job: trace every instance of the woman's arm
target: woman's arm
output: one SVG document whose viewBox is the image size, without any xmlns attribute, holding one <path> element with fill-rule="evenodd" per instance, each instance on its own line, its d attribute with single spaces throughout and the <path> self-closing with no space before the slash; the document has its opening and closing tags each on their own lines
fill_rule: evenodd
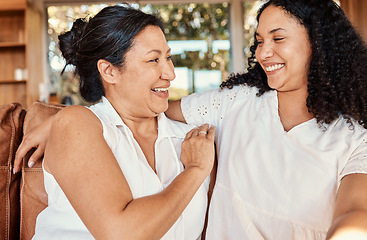
<svg viewBox="0 0 367 240">
<path fill-rule="evenodd" d="M 326 239 L 339 240 L 347 240 L 352 239 L 356 240 L 361 239 L 367 239 L 367 174 L 351 174 L 344 177 L 341 182 L 337 195 L 334 217 Z"/>
<path fill-rule="evenodd" d="M 39 126 L 28 133 L 24 136 L 20 145 L 17 150 L 14 162 L 13 173 L 17 173 L 21 168 L 22 161 L 25 156 L 32 148 L 36 148 L 35 152 L 30 156 L 28 164 L 30 168 L 31 167 L 41 158 L 44 153 L 46 144 L 49 136 L 52 121 L 56 117 L 53 115 Z M 182 113 L 180 103 L 181 105 L 181 100 L 176 100 L 174 101 L 169 101 L 169 107 L 165 113 L 169 118 L 181 122 L 186 123 Z"/>
<path fill-rule="evenodd" d="M 46 144 L 49 136 L 51 125 L 55 115 L 52 115 L 45 121 L 40 125 L 25 135 L 24 135 L 21 143 L 17 150 L 14 161 L 13 172 L 14 174 L 20 171 L 23 159 L 26 155 L 32 148 L 37 148 L 29 158 L 28 166 L 31 167 L 41 158 L 44 153 Z"/>
<path fill-rule="evenodd" d="M 186 169 L 179 175 L 174 180 L 167 188 L 157 194 L 133 200 L 129 186 L 113 154 L 102 135 L 102 125 L 96 116 L 88 109 L 78 106 L 71 106 L 61 111 L 53 122 L 50 137 L 46 147 L 45 158 L 45 169 L 53 175 L 68 198 L 74 208 L 88 229 L 96 239 L 159 239 L 166 233 L 179 217 L 211 170 L 214 159 L 214 128 L 209 129 L 208 137 L 198 136 L 196 129 L 189 132 L 182 145 L 182 160 Z"/>
<path fill-rule="evenodd" d="M 187 123 L 186 122 L 182 113 L 181 108 L 181 100 L 177 100 L 173 101 L 169 101 L 169 106 L 167 110 L 165 112 L 166 116 L 173 120 L 179 121 L 185 123 Z"/>
</svg>

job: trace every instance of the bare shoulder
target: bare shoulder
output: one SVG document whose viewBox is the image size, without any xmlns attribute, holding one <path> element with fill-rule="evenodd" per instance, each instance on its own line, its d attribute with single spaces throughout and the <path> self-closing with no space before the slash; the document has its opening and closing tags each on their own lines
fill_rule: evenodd
<svg viewBox="0 0 367 240">
<path fill-rule="evenodd" d="M 67 172 L 71 172 L 70 168 L 74 168 L 79 170 L 83 169 L 88 162 L 94 157 L 98 155 L 90 149 L 102 152 L 109 151 L 108 145 L 105 142 L 103 135 L 103 127 L 97 116 L 88 108 L 81 106 L 70 106 L 58 112 L 53 120 L 51 127 L 50 136 L 45 149 L 45 169 L 55 176 L 64 176 Z M 79 168 L 75 165 L 79 163 Z"/>
<path fill-rule="evenodd" d="M 97 116 L 89 109 L 83 106 L 78 105 L 74 105 L 65 108 L 58 112 L 55 117 L 52 124 L 53 128 L 55 127 L 60 128 L 75 129 L 96 128 L 102 128 L 102 126 Z"/>
<path fill-rule="evenodd" d="M 60 146 L 63 144 L 65 145 L 65 149 L 70 149 L 69 144 L 73 144 L 81 149 L 84 145 L 88 146 L 92 144 L 96 144 L 96 139 L 104 140 L 103 135 L 103 128 L 102 124 L 96 115 L 89 109 L 83 106 L 70 106 L 58 112 L 53 121 L 51 126 L 50 137 L 50 146 Z"/>
</svg>

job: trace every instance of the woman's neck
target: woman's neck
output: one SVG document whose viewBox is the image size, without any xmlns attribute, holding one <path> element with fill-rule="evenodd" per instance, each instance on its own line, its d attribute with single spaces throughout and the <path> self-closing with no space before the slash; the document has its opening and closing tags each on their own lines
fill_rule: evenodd
<svg viewBox="0 0 367 240">
<path fill-rule="evenodd" d="M 109 100 L 115 109 L 118 114 L 127 127 L 131 130 L 134 138 L 140 147 L 149 165 L 155 173 L 156 172 L 155 163 L 155 143 L 158 136 L 158 120 L 157 114 L 152 113 L 149 115 L 144 116 L 144 111 L 140 111 L 134 107 L 134 103 L 129 103 L 122 101 L 115 101 L 111 96 Z"/>
<path fill-rule="evenodd" d="M 126 125 L 132 132 L 134 136 L 146 136 L 144 137 L 153 136 L 157 136 L 158 132 L 158 124 L 157 117 L 142 118 L 134 117 L 128 117 L 124 116 L 126 117 L 122 117 L 122 119 Z"/>
<path fill-rule="evenodd" d="M 158 129 L 157 114 L 152 113 L 149 117 L 149 115 L 145 116 L 141 113 L 137 113 L 138 111 L 129 105 L 121 104 L 121 101 L 115 101 L 108 99 L 121 119 L 125 124 L 132 132 L 134 136 L 157 136 L 158 132 L 157 127 Z"/>
<path fill-rule="evenodd" d="M 278 110 L 281 121 L 285 130 L 288 131 L 294 127 L 311 119 L 314 118 L 313 114 L 309 112 L 306 103 L 308 92 L 306 91 L 305 93 L 295 92 L 278 92 Z"/>
</svg>

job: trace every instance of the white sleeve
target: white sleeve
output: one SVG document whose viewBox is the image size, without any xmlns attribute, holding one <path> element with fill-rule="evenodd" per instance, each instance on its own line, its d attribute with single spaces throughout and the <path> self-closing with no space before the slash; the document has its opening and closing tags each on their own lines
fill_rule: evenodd
<svg viewBox="0 0 367 240">
<path fill-rule="evenodd" d="M 212 90 L 202 93 L 196 93 L 186 96 L 181 99 L 181 110 L 186 122 L 189 124 L 197 125 L 201 125 L 205 123 L 210 123 L 208 124 L 214 125 L 216 116 L 215 115 L 214 108 L 211 103 L 214 96 L 218 90 Z"/>
<path fill-rule="evenodd" d="M 342 171 L 340 175 L 339 176 L 339 183 L 343 177 L 350 174 L 357 173 L 367 174 L 367 139 L 363 139 L 361 144 L 354 150 Z"/>
<path fill-rule="evenodd" d="M 236 86 L 231 89 L 218 89 L 209 91 L 202 93 L 196 93 L 186 96 L 181 99 L 181 110 L 187 124 L 200 125 L 207 123 L 216 127 L 218 127 L 220 121 L 224 118 L 226 114 L 234 105 L 240 101 L 246 101 L 250 95 L 255 95 L 257 91 L 253 91 L 254 89 L 246 86 L 240 85 L 241 86 Z"/>
</svg>

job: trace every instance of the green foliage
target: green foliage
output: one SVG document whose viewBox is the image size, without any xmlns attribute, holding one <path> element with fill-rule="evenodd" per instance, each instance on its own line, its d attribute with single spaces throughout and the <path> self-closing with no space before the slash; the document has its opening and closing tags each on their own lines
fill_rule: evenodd
<svg viewBox="0 0 367 240">
<path fill-rule="evenodd" d="M 194 71 L 200 69 L 217 70 L 221 70 L 224 76 L 228 76 L 229 54 L 228 50 L 220 50 L 216 53 L 212 53 L 212 45 L 214 40 L 229 40 L 229 34 L 228 24 L 229 18 L 229 7 L 227 2 L 219 4 L 207 4 L 209 3 L 197 4 L 193 3 L 185 4 L 152 5 L 152 4 L 143 5 L 133 4 L 147 13 L 154 14 L 161 18 L 165 25 L 165 32 L 167 40 L 206 40 L 208 47 L 208 51 L 204 53 L 200 53 L 196 51 L 185 52 L 185 54 L 177 55 L 173 56 L 173 62 L 176 67 L 187 67 Z M 78 18 L 85 18 L 92 17 L 107 5 L 105 4 L 98 4 L 96 5 L 66 6 L 52 6 L 48 8 L 49 38 L 49 49 L 48 56 L 50 64 L 50 80 L 53 91 L 57 93 L 60 99 L 66 96 L 71 96 L 76 104 L 80 104 L 85 105 L 78 92 L 78 79 L 72 74 L 73 68 L 66 68 L 66 74 L 60 77 L 60 73 L 65 63 L 58 48 L 58 35 L 70 29 L 74 21 Z M 188 90 L 177 89 L 171 94 L 173 98 L 178 98 L 188 94 Z"/>
<path fill-rule="evenodd" d="M 161 18 L 165 24 L 165 33 L 168 40 L 189 40 L 187 39 L 196 40 L 209 40 L 219 39 L 223 40 L 229 38 L 228 26 L 228 4 L 225 2 L 221 4 L 210 4 L 206 3 L 202 4 L 194 4 L 196 3 L 184 4 L 152 5 L 149 4 L 141 8 L 143 11 L 155 14 Z"/>
<path fill-rule="evenodd" d="M 176 67 L 187 67 L 194 70 L 198 69 L 219 70 L 228 72 L 229 58 L 229 52 L 221 50 L 214 54 L 211 47 L 214 40 L 229 40 L 229 34 L 228 23 L 229 17 L 228 10 L 228 3 L 225 2 L 220 4 L 211 4 L 207 3 L 199 4 L 194 3 L 186 4 L 153 5 L 149 4 L 141 7 L 144 12 L 154 14 L 161 18 L 165 25 L 165 33 L 167 40 L 206 40 L 208 45 L 208 52 L 203 53 L 201 57 L 198 51 L 194 51 L 186 52 L 182 55 L 177 55 L 173 56 L 173 62 Z"/>
</svg>

